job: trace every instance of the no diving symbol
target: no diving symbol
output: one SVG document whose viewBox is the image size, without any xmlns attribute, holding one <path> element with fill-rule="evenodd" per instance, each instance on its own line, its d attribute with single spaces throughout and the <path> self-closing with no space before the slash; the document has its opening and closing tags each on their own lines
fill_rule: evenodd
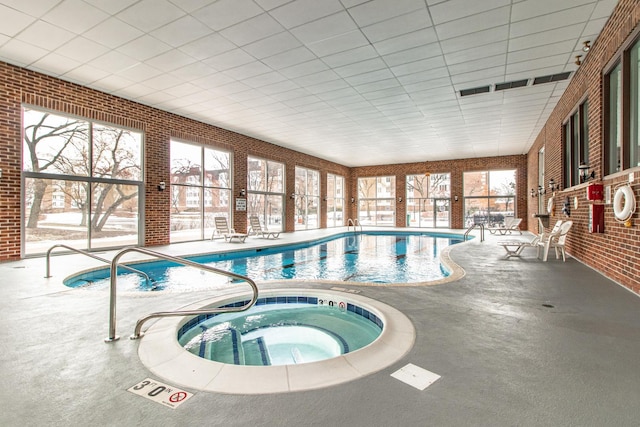
<svg viewBox="0 0 640 427">
<path fill-rule="evenodd" d="M 187 395 L 187 393 L 185 392 L 176 392 L 169 397 L 169 401 L 173 403 L 177 403 L 182 401 L 182 400 L 186 399 Z"/>
</svg>

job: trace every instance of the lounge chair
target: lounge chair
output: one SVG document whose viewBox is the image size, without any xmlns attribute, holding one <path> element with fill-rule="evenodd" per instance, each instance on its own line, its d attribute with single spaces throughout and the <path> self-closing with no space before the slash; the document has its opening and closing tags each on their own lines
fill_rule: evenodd
<svg viewBox="0 0 640 427">
<path fill-rule="evenodd" d="M 265 238 L 267 239 L 271 238 L 276 239 L 279 237 L 280 232 L 272 232 L 262 228 L 259 218 L 256 216 L 250 216 L 249 220 L 250 222 L 250 229 L 252 233 L 259 237 Z"/>
<path fill-rule="evenodd" d="M 528 247 L 537 247 L 540 238 L 537 234 L 533 239 L 528 241 L 524 240 L 515 240 L 515 239 L 503 241 L 499 241 L 498 244 L 504 247 L 506 254 L 505 258 L 515 257 L 519 257 L 524 249 Z"/>
<path fill-rule="evenodd" d="M 228 227 L 227 219 L 224 217 L 215 217 L 215 229 L 211 239 L 215 237 L 216 233 L 222 236 L 226 242 L 231 242 L 236 239 L 239 242 L 244 242 L 248 235 L 244 233 L 238 233 L 233 229 Z"/>
<path fill-rule="evenodd" d="M 555 228 L 549 233 L 543 233 L 537 244 L 537 256 L 540 257 L 540 253 L 542 249 L 542 260 L 547 262 L 549 249 L 554 247 L 557 260 L 561 252 L 563 261 L 566 261 L 565 242 L 567 235 L 572 225 L 572 221 L 566 221 L 561 223 L 557 230 Z"/>
<path fill-rule="evenodd" d="M 558 220 L 550 232 L 543 232 L 535 236 L 530 240 L 514 239 L 498 241 L 498 245 L 503 246 L 506 252 L 507 252 L 505 258 L 515 257 L 519 257 L 524 249 L 528 247 L 534 247 L 538 248 L 539 242 L 546 242 L 550 236 L 558 233 L 563 222 L 563 220 Z"/>
<path fill-rule="evenodd" d="M 492 235 L 497 233 L 501 235 L 510 234 L 514 231 L 518 231 L 521 236 L 522 232 L 519 227 L 522 220 L 521 218 L 508 217 L 504 221 L 504 225 L 500 227 L 493 227 L 487 228 Z"/>
</svg>

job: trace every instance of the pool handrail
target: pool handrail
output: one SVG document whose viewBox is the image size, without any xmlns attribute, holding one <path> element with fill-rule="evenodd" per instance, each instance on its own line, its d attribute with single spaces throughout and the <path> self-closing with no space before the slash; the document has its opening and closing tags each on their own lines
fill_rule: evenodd
<svg viewBox="0 0 640 427">
<path fill-rule="evenodd" d="M 56 248 L 65 248 L 72 251 L 109 264 L 112 262 L 107 259 L 103 258 L 86 251 L 79 249 L 63 244 L 56 244 L 49 248 L 46 254 L 46 273 L 45 278 L 49 278 L 52 277 L 50 273 L 50 264 L 51 252 Z M 144 272 L 128 266 L 126 265 L 120 265 L 121 268 L 128 270 L 132 272 L 140 275 L 144 277 L 148 286 L 151 282 L 150 277 Z"/>
<path fill-rule="evenodd" d="M 480 240 L 482 243 L 485 239 L 485 233 L 484 235 L 485 228 L 483 223 L 478 223 L 480 224 L 474 224 L 469 227 L 464 234 L 464 241 L 466 241 L 469 234 L 474 228 L 479 227 L 480 229 Z"/>
<path fill-rule="evenodd" d="M 354 220 L 350 218 L 349 217 L 347 224 L 347 231 L 349 231 L 351 226 L 355 227 L 354 228 L 354 232 L 356 232 L 356 227 L 359 226 L 360 228 L 360 232 L 364 231 L 360 222 L 357 218 Z"/>
<path fill-rule="evenodd" d="M 120 257 L 129 252 L 136 252 L 184 265 L 190 266 L 198 269 L 226 276 L 246 282 L 252 287 L 253 295 L 249 302 L 243 306 L 237 307 L 218 308 L 178 311 L 162 312 L 152 313 L 138 320 L 136 325 L 134 334 L 130 339 L 138 339 L 141 335 L 140 331 L 143 324 L 148 320 L 159 317 L 184 316 L 228 312 L 239 312 L 247 310 L 254 305 L 258 297 L 258 289 L 256 283 L 248 277 L 202 264 L 186 259 L 165 254 L 144 248 L 134 247 L 122 249 L 116 254 L 111 262 L 110 271 L 110 295 L 109 318 L 109 335 L 104 341 L 108 343 L 116 341 L 120 338 L 116 335 L 116 299 L 117 269 Z"/>
</svg>

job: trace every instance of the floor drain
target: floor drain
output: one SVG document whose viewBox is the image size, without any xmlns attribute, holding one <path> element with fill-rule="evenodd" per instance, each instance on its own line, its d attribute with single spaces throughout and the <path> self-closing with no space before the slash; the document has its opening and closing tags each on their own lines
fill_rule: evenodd
<svg viewBox="0 0 640 427">
<path fill-rule="evenodd" d="M 554 305 L 546 303 L 545 303 L 541 305 L 544 307 L 550 308 L 554 308 Z"/>
</svg>

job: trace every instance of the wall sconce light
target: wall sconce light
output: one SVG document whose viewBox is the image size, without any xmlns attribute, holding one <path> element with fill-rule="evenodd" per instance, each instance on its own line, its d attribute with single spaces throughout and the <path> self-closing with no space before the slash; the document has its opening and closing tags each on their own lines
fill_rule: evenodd
<svg viewBox="0 0 640 427">
<path fill-rule="evenodd" d="M 323 202 L 324 200 L 325 202 L 328 200 L 327 196 L 324 196 L 323 198 Z"/>
<path fill-rule="evenodd" d="M 166 187 L 166 185 L 164 181 L 163 181 L 159 182 L 159 183 L 157 187 L 159 191 L 164 191 Z"/>
<path fill-rule="evenodd" d="M 296 195 L 295 192 L 292 192 L 290 196 L 291 199 L 295 199 Z"/>
<path fill-rule="evenodd" d="M 580 66 L 582 63 L 581 59 L 582 55 L 578 55 L 574 58 L 576 58 L 575 63 L 578 66 Z"/>
<path fill-rule="evenodd" d="M 551 192 L 556 192 L 554 191 L 560 190 L 560 188 L 559 184 L 556 184 L 554 179 L 552 178 L 551 178 L 548 185 Z"/>
<path fill-rule="evenodd" d="M 398 200 L 399 203 L 402 203 L 403 199 L 402 197 L 399 197 Z"/>
<path fill-rule="evenodd" d="M 587 52 L 591 49 L 590 42 L 589 40 L 586 41 L 584 41 L 583 44 L 582 50 L 585 52 Z"/>
<path fill-rule="evenodd" d="M 246 191 L 243 187 L 242 189 L 240 189 L 239 193 L 239 197 L 245 197 L 246 195 Z"/>
<path fill-rule="evenodd" d="M 454 201 L 457 202 L 458 201 L 458 197 L 456 194 L 454 197 Z"/>
<path fill-rule="evenodd" d="M 2 178 L 2 169 L 0 169 L 0 178 Z"/>
<path fill-rule="evenodd" d="M 595 171 L 591 171 L 591 173 L 589 173 L 590 166 L 585 163 L 586 162 L 581 162 L 578 168 L 581 182 L 583 183 L 591 179 L 595 179 Z"/>
<path fill-rule="evenodd" d="M 544 195 L 546 192 L 546 191 L 543 186 L 539 185 L 537 191 L 535 189 L 531 189 L 530 194 L 532 198 L 536 198 L 536 197 Z"/>
<path fill-rule="evenodd" d="M 352 196 L 350 200 L 352 204 L 355 203 L 355 198 L 353 197 Z"/>
</svg>

